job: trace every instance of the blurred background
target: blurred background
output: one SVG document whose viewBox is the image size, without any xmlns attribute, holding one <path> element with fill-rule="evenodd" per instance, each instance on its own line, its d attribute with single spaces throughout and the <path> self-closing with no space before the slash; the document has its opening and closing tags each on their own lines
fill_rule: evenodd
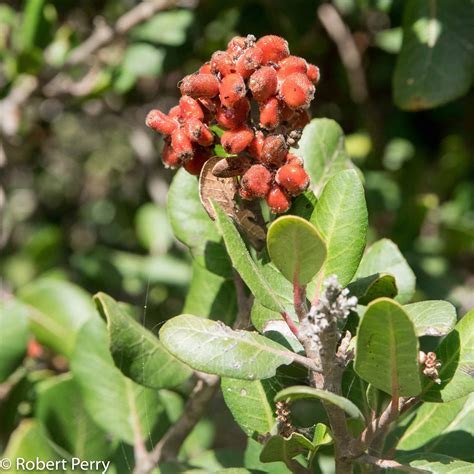
<svg viewBox="0 0 474 474">
<path fill-rule="evenodd" d="M 135 2 L 131 0 L 26 0 L 22 2 L 3 2 L 0 6 L 0 206 L 1 218 L 0 251 L 1 292 L 7 295 L 23 288 L 43 274 L 73 281 L 93 293 L 101 291 L 138 306 L 147 305 L 150 324 L 180 313 L 191 276 L 190 260 L 185 249 L 173 238 L 166 212 L 167 189 L 173 174 L 160 164 L 161 138 L 144 125 L 145 114 L 152 108 L 167 110 L 178 102 L 177 83 L 182 76 L 196 70 L 216 49 L 224 49 L 233 35 L 282 35 L 288 40 L 292 53 L 320 66 L 322 77 L 311 111 L 314 117 L 331 117 L 340 123 L 346 134 L 346 146 L 354 162 L 364 171 L 370 218 L 370 241 L 387 236 L 398 244 L 418 277 L 416 299 L 449 299 L 462 312 L 474 306 L 474 92 L 429 111 L 403 112 L 393 102 L 392 80 L 402 39 L 403 0 L 335 0 L 329 3 L 310 0 L 196 0 Z"/>
</svg>

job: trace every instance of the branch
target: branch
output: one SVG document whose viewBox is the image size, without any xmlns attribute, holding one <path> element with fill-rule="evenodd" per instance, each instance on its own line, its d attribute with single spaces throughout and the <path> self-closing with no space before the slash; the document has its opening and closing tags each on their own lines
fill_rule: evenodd
<svg viewBox="0 0 474 474">
<path fill-rule="evenodd" d="M 65 63 L 65 66 L 76 65 L 83 62 L 98 50 L 114 41 L 117 38 L 124 35 L 139 24 L 150 19 L 153 15 L 159 11 L 182 5 L 184 2 L 177 0 L 150 0 L 148 1 L 143 1 L 120 17 L 113 26 L 107 25 L 104 19 L 99 17 L 94 20 L 95 27 L 91 35 L 82 43 L 71 51 Z M 186 2 L 194 4 L 196 2 Z"/>
<path fill-rule="evenodd" d="M 22 106 L 36 89 L 38 85 L 38 81 L 36 77 L 29 75 L 22 75 L 17 80 L 6 97 L 0 101 L 0 131 L 9 136 L 15 135 L 20 124 Z"/>
<path fill-rule="evenodd" d="M 348 78 L 351 96 L 354 102 L 359 103 L 364 103 L 368 98 L 368 89 L 365 74 L 363 69 L 361 56 L 353 37 L 348 27 L 346 26 L 336 8 L 332 5 L 328 3 L 324 3 L 317 9 L 317 14 L 323 26 L 326 30 L 329 36 L 335 43 L 339 53 L 342 62 L 346 70 Z"/>
<path fill-rule="evenodd" d="M 208 403 L 212 398 L 218 387 L 219 381 L 219 377 L 211 375 L 198 373 L 199 378 L 185 406 L 183 413 L 174 425 L 165 434 L 150 453 L 149 458 L 155 467 L 159 463 L 176 459 L 182 444 L 187 437 L 201 418 L 206 410 Z"/>
<path fill-rule="evenodd" d="M 409 466 L 398 463 L 397 461 L 382 459 L 365 454 L 356 459 L 356 462 L 362 464 L 369 464 L 385 469 L 396 469 L 399 471 L 410 473 L 429 473 L 430 471 Z"/>
<path fill-rule="evenodd" d="M 384 440 L 391 423 L 397 418 L 399 413 L 407 410 L 413 406 L 419 401 L 415 398 L 399 398 L 394 409 L 394 398 L 389 404 L 378 418 L 374 419 L 360 435 L 359 439 L 355 440 L 353 447 L 351 449 L 352 452 L 364 452 L 375 440 L 380 446 L 380 442 Z"/>
</svg>

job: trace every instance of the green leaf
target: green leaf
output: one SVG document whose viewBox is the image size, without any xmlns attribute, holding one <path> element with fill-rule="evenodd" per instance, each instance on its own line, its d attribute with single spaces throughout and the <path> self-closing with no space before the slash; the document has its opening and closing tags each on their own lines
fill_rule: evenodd
<svg viewBox="0 0 474 474">
<path fill-rule="evenodd" d="M 307 190 L 307 191 L 295 197 L 290 208 L 287 212 L 288 215 L 293 215 L 301 217 L 306 220 L 309 220 L 312 214 L 317 203 L 317 198 L 311 190 Z"/>
<path fill-rule="evenodd" d="M 298 455 L 312 450 L 314 447 L 311 441 L 301 434 L 294 431 L 288 438 L 278 435 L 272 436 L 265 444 L 261 452 L 260 459 L 263 463 L 281 461 L 287 463 L 292 459 Z"/>
<path fill-rule="evenodd" d="M 322 423 L 317 423 L 314 430 L 313 441 L 312 439 L 313 448 L 308 457 L 309 464 L 312 465 L 314 459 L 318 451 L 320 446 L 327 445 L 332 443 L 332 437 L 327 426 Z"/>
<path fill-rule="evenodd" d="M 400 305 L 389 299 L 382 298 L 371 303 L 362 318 L 357 334 L 357 343 L 354 369 L 359 376 L 377 388 L 389 394 L 395 393 L 399 396 L 417 396 L 421 391 L 418 361 L 418 341 L 413 323 Z"/>
<path fill-rule="evenodd" d="M 244 465 L 252 471 L 250 472 L 262 472 L 270 474 L 289 474 L 292 472 L 282 462 L 268 463 L 263 463 L 260 459 L 260 454 L 263 449 L 262 445 L 252 438 L 247 438 L 247 447 L 244 456 Z"/>
<path fill-rule="evenodd" d="M 469 0 L 459 0 L 452 2 L 433 0 L 426 2 L 411 0 L 406 4 L 403 26 L 403 42 L 393 78 L 395 103 L 404 110 L 416 110 L 432 108 L 446 103 L 467 93 L 472 83 L 474 66 L 474 4 Z"/>
<path fill-rule="evenodd" d="M 20 299 L 35 309 L 29 310 L 30 328 L 39 342 L 68 357 L 70 356 L 74 348 L 77 332 L 86 321 L 97 315 L 92 299 L 87 293 L 80 288 L 70 283 L 50 278 L 41 278 L 22 288 L 18 294 Z"/>
<path fill-rule="evenodd" d="M 311 179 L 311 188 L 318 197 L 327 181 L 335 174 L 351 167 L 351 163 L 345 149 L 343 132 L 340 126 L 334 120 L 322 118 L 320 119 L 314 119 L 305 127 L 297 149 L 292 149 L 292 153 L 296 154 L 304 159 L 305 168 Z"/>
<path fill-rule="evenodd" d="M 180 315 L 166 322 L 160 331 L 160 338 L 164 346 L 175 356 L 195 369 L 225 377 L 253 380 L 268 378 L 274 375 L 277 367 L 293 362 L 295 354 L 288 352 L 285 347 L 253 332 L 243 331 L 235 331 L 221 323 L 190 315 Z"/>
<path fill-rule="evenodd" d="M 165 208 L 159 207 L 152 203 L 146 203 L 138 209 L 135 218 L 136 233 L 141 244 L 152 254 L 164 254 L 170 249 L 173 243 L 173 235 Z"/>
<path fill-rule="evenodd" d="M 43 12 L 45 5 L 45 0 L 26 0 L 23 12 L 23 18 L 21 28 L 21 37 L 20 35 L 21 48 L 23 51 L 31 49 L 37 46 L 38 37 L 40 32 L 41 26 L 44 26 L 44 19 Z"/>
<path fill-rule="evenodd" d="M 407 464 L 414 468 L 423 469 L 433 474 L 450 474 L 454 473 L 459 474 L 472 474 L 474 468 L 474 464 L 459 460 L 452 457 L 439 454 L 429 454 L 420 453 L 409 456 L 403 456 L 396 459 L 398 461 L 403 464 L 407 465 Z M 395 469 L 390 472 L 398 473 L 405 472 L 400 470 Z"/>
<path fill-rule="evenodd" d="M 191 314 L 216 320 L 221 320 L 230 326 L 234 320 L 237 313 L 237 306 L 235 285 L 233 279 L 228 279 L 214 273 L 210 272 L 196 262 L 193 262 L 193 271 L 191 283 L 186 298 L 182 313 Z"/>
<path fill-rule="evenodd" d="M 382 297 L 393 298 L 397 295 L 398 290 L 396 284 L 395 277 L 392 275 L 380 273 L 376 273 L 376 274 L 360 278 L 354 281 L 347 286 L 351 294 L 357 296 L 359 304 L 366 305 L 375 299 Z"/>
<path fill-rule="evenodd" d="M 230 219 L 218 205 L 214 205 L 216 216 L 216 224 L 220 232 L 224 239 L 225 244 L 233 265 L 247 285 L 257 300 L 263 305 L 268 308 L 278 312 L 285 311 L 281 299 L 274 290 L 251 257 L 240 235 L 235 226 Z"/>
<path fill-rule="evenodd" d="M 438 402 L 446 402 L 460 398 L 474 391 L 474 310 L 471 310 L 457 323 L 454 329 L 443 340 L 440 345 L 436 350 L 437 358 L 443 363 L 439 371 L 439 376 L 442 382 L 440 385 L 435 384 L 431 379 L 425 380 L 425 384 L 422 398 L 427 401 Z"/>
<path fill-rule="evenodd" d="M 171 225 L 176 238 L 189 247 L 192 255 L 198 263 L 214 273 L 224 276 L 228 276 L 232 273 L 225 247 L 221 244 L 221 238 L 214 223 L 203 208 L 199 197 L 198 182 L 196 178 L 188 173 L 184 169 L 180 169 L 173 178 L 168 194 L 168 211 Z"/>
<path fill-rule="evenodd" d="M 324 242 L 316 228 L 310 223 L 300 217 L 294 216 L 283 216 L 274 221 L 269 228 L 267 236 L 267 246 L 270 257 L 273 263 L 288 280 L 298 285 L 306 285 L 320 269 L 323 264 L 326 257 L 326 248 Z"/>
<path fill-rule="evenodd" d="M 259 332 L 263 332 L 266 324 L 269 321 L 283 319 L 280 313 L 271 310 L 262 305 L 255 299 L 252 306 L 251 315 L 251 320 L 253 325 Z"/>
<path fill-rule="evenodd" d="M 274 396 L 281 387 L 276 378 L 273 377 L 269 379 L 252 381 L 227 378 L 222 378 L 221 383 L 222 392 L 224 399 L 236 422 L 249 437 L 253 437 L 256 433 L 260 435 L 264 435 L 272 430 L 275 424 L 275 409 L 273 401 Z"/>
<path fill-rule="evenodd" d="M 133 279 L 140 280 L 147 285 L 157 283 L 162 283 L 168 285 L 185 286 L 189 283 L 190 277 L 190 268 L 188 264 L 182 260 L 170 254 L 146 256 L 122 251 L 115 251 L 110 254 L 109 260 L 117 269 L 122 276 L 126 279 Z"/>
<path fill-rule="evenodd" d="M 4 382 L 8 377 L 20 364 L 26 352 L 28 341 L 28 311 L 26 307 L 14 299 L 8 299 L 10 300 L 0 301 L 0 332 L 2 340 L 0 347 L 0 383 Z"/>
<path fill-rule="evenodd" d="M 397 446 L 400 457 L 410 452 L 435 453 L 454 456 L 465 461 L 474 461 L 474 454 L 472 450 L 472 442 L 474 434 L 474 394 L 446 403 L 425 403 L 417 410 L 415 418 L 403 434 Z"/>
<path fill-rule="evenodd" d="M 398 290 L 398 294 L 394 299 L 402 304 L 409 302 L 414 294 L 416 277 L 396 245 L 390 239 L 381 239 L 370 246 L 361 261 L 356 274 L 356 279 L 370 276 L 379 273 L 388 273 L 395 277 Z"/>
<path fill-rule="evenodd" d="M 26 462 L 31 461 L 36 462 L 37 458 L 43 461 L 60 461 L 68 457 L 67 453 L 62 452 L 57 449 L 49 439 L 45 429 L 37 420 L 31 419 L 24 419 L 11 435 L 5 451 L 2 456 L 3 460 L 8 458 L 12 463 L 11 468 L 4 470 L 11 474 L 22 474 L 26 471 L 20 465 L 18 470 L 15 462 L 20 458 L 24 459 L 26 469 Z M 61 472 L 72 473 L 69 463 L 65 462 L 65 470 L 60 463 Z M 34 473 L 39 473 L 44 471 L 35 470 Z"/>
<path fill-rule="evenodd" d="M 171 46 L 180 46 L 186 41 L 186 32 L 193 20 L 193 11 L 183 9 L 161 12 L 146 22 L 136 27 L 132 31 L 132 38 L 143 41 L 156 43 Z"/>
<path fill-rule="evenodd" d="M 47 429 L 53 441 L 71 454 L 83 460 L 92 460 L 107 459 L 111 453 L 111 447 L 104 431 L 99 428 L 85 410 L 78 386 L 69 373 L 43 381 L 37 385 L 38 396 L 35 409 L 35 417 L 42 422 Z"/>
<path fill-rule="evenodd" d="M 134 43 L 127 47 L 124 53 L 121 67 L 126 74 L 130 74 L 135 77 L 144 76 L 151 76 L 155 77 L 161 75 L 164 61 L 166 53 L 164 49 L 156 47 L 146 43 Z"/>
<path fill-rule="evenodd" d="M 134 444 L 135 430 L 139 430 L 143 435 L 147 435 L 153 428 L 159 408 L 159 399 L 157 391 L 146 388 L 134 383 L 123 375 L 116 367 L 108 349 L 108 340 L 106 324 L 97 316 L 89 320 L 81 329 L 78 335 L 76 347 L 71 359 L 71 369 L 75 379 L 79 385 L 86 410 L 97 424 L 105 431 L 112 434 L 119 439 L 130 444 Z"/>
<path fill-rule="evenodd" d="M 451 303 L 444 301 L 434 300 L 432 301 L 424 301 L 405 305 L 404 309 L 407 313 L 415 326 L 415 329 L 418 336 L 442 336 L 449 333 L 454 327 L 457 319 L 456 315 L 456 311 L 454 307 Z"/>
<path fill-rule="evenodd" d="M 363 186 L 355 170 L 341 171 L 332 177 L 326 185 L 311 217 L 311 222 L 318 229 L 326 244 L 327 250 L 327 257 L 322 270 L 323 277 L 336 274 L 341 285 L 345 286 L 350 282 L 358 267 L 366 244 L 366 235 L 368 224 L 368 218 Z"/>
<path fill-rule="evenodd" d="M 328 391 L 306 386 L 292 386 L 281 391 L 275 396 L 275 401 L 291 401 L 308 398 L 316 398 L 332 404 L 342 409 L 351 417 L 360 419 L 364 422 L 364 418 L 361 412 L 357 406 L 349 400 L 343 397 Z"/>
<path fill-rule="evenodd" d="M 154 335 L 131 317 L 126 312 L 114 299 L 103 293 L 98 293 L 94 298 L 100 313 L 106 319 L 107 323 L 110 350 L 116 365 L 121 371 L 125 375 L 141 385 L 156 389 L 176 387 L 188 378 L 192 372 L 190 368 L 171 355 Z"/>
</svg>

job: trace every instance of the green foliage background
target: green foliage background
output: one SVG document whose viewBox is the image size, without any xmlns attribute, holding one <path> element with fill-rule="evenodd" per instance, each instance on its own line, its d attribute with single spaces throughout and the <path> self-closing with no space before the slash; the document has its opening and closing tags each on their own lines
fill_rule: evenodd
<svg viewBox="0 0 474 474">
<path fill-rule="evenodd" d="M 361 71 L 366 82 L 367 98 L 360 98 L 350 87 L 355 75 L 345 68 L 336 46 L 316 14 L 321 3 L 310 0 L 258 0 L 202 1 L 189 8 L 172 9 L 158 14 L 79 64 L 60 71 L 70 51 L 88 37 L 98 15 L 111 24 L 134 5 L 134 1 L 60 1 L 30 0 L 0 4 L 0 108 L 1 112 L 0 185 L 0 255 L 1 297 L 19 293 L 24 301 L 36 300 L 35 291 L 47 296 L 47 287 L 37 287 L 40 276 L 73 282 L 90 293 L 102 291 L 134 306 L 134 316 L 155 332 L 161 322 L 181 312 L 191 280 L 192 265 L 186 249 L 173 236 L 165 207 L 172 174 L 160 164 L 161 138 L 144 127 L 144 117 L 150 108 L 168 109 L 178 101 L 177 81 L 206 61 L 214 50 L 224 48 L 231 36 L 277 34 L 287 38 L 292 52 L 320 66 L 322 76 L 311 111 L 314 116 L 337 120 L 346 135 L 346 153 L 363 173 L 369 214 L 369 243 L 387 236 L 398 245 L 418 278 L 414 300 L 447 299 L 463 314 L 474 305 L 474 93 L 471 87 L 474 69 L 473 7 L 469 1 L 333 0 L 361 52 Z M 182 452 L 197 455 L 212 445 L 226 449 L 244 442 L 222 402 L 216 402 L 213 425 L 207 418 Z M 0 453 L 19 421 L 35 410 L 32 374 L 17 388 L 10 406 L 0 410 Z M 53 88 L 52 79 L 61 72 L 62 84 L 80 80 L 93 67 L 94 73 L 87 90 Z M 38 368 L 63 372 L 65 360 L 54 356 Z M 57 340 L 56 352 L 67 357 L 75 341 Z M 70 382 L 66 375 L 60 386 L 43 386 L 44 391 L 71 391 Z M 32 87 L 27 99 L 17 104 L 11 100 L 17 90 L 27 90 Z M 213 308 L 213 319 L 226 319 L 228 308 Z M 182 188 L 170 192 L 187 193 L 195 184 L 183 177 Z M 168 407 L 181 404 L 169 394 Z M 426 4 L 437 4 L 434 18 Z M 30 431 L 41 437 L 41 427 L 33 426 Z M 196 257 L 204 249 L 192 247 Z M 220 291 L 229 291 L 224 280 Z M 45 401 L 40 410 L 51 409 Z"/>
</svg>

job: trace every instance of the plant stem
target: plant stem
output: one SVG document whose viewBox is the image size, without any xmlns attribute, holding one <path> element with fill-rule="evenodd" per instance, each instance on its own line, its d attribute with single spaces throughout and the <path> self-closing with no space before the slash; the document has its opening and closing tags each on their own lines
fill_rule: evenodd
<svg viewBox="0 0 474 474">
<path fill-rule="evenodd" d="M 219 385 L 219 377 L 206 374 L 199 374 L 199 378 L 185 406 L 183 413 L 177 421 L 166 433 L 150 453 L 150 458 L 154 465 L 164 462 L 176 459 L 181 445 L 203 415 L 209 402 L 214 395 Z"/>
<path fill-rule="evenodd" d="M 422 469 L 416 468 L 398 463 L 397 461 L 382 459 L 366 454 L 364 454 L 355 461 L 362 464 L 369 464 L 377 467 L 383 469 L 396 469 L 399 471 L 410 473 L 427 473 L 432 472 Z"/>
</svg>

